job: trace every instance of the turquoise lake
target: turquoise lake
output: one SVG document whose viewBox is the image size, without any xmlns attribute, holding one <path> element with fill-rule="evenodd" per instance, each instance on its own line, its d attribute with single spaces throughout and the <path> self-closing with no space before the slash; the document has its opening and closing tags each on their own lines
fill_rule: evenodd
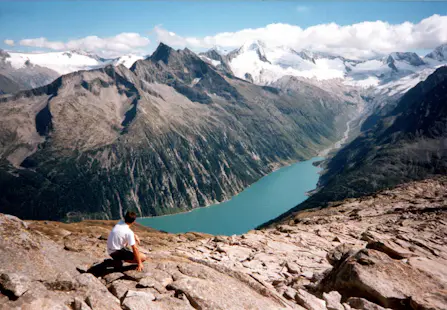
<svg viewBox="0 0 447 310">
<path fill-rule="evenodd" d="M 315 167 L 312 163 L 323 159 L 318 156 L 310 160 L 296 163 L 279 169 L 264 177 L 237 195 L 225 202 L 179 214 L 138 219 L 138 223 L 157 229 L 173 233 L 190 232 L 202 232 L 217 235 L 225 235 L 242 234 L 282 214 L 307 199 L 306 193 L 316 188 L 321 168 Z"/>
</svg>

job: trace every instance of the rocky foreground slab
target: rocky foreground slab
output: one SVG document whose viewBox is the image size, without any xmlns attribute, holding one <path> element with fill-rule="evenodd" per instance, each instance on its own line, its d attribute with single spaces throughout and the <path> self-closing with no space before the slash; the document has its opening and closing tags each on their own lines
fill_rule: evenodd
<svg viewBox="0 0 447 310">
<path fill-rule="evenodd" d="M 87 221 L 72 224 L 25 221 L 0 213 L 0 309 L 242 309 L 309 309 L 313 310 L 378 309 L 447 309 L 447 176 L 408 184 L 370 196 L 338 202 L 327 208 L 303 211 L 293 215 L 280 224 L 239 236 L 212 236 L 198 233 L 174 234 L 163 233 L 137 225 L 135 230 L 142 240 L 142 249 L 151 259 L 145 266 L 144 272 L 136 272 L 133 266 L 116 267 L 106 259 L 105 245 L 108 232 L 115 222 L 109 221 Z"/>
</svg>

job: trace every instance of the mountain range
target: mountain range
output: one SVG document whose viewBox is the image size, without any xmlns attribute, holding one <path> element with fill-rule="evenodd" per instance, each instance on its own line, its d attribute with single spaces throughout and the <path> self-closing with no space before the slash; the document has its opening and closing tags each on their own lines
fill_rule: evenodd
<svg viewBox="0 0 447 310">
<path fill-rule="evenodd" d="M 440 46 L 423 58 L 412 52 L 397 52 L 378 58 L 363 60 L 355 60 L 336 55 L 306 50 L 296 51 L 290 48 L 282 46 L 271 47 L 258 40 L 248 42 L 238 49 L 224 55 L 219 54 L 218 50 L 212 50 L 214 55 L 218 54 L 222 56 L 224 60 L 214 57 L 208 52 L 208 58 L 221 63 L 228 63 L 236 76 L 244 79 L 248 74 L 256 84 L 268 85 L 282 77 L 288 75 L 325 80 L 337 78 L 342 79 L 345 84 L 366 87 L 372 86 L 385 88 L 388 83 L 408 75 L 429 69 L 433 69 L 447 62 L 446 45 Z"/>
<path fill-rule="evenodd" d="M 426 115 L 432 123 L 443 124 L 442 108 L 430 109 L 443 101 L 434 100 L 442 95 L 442 68 L 434 71 L 446 61 L 445 46 L 441 46 L 422 58 L 413 53 L 393 53 L 381 59 L 363 60 L 350 60 L 340 56 L 303 50 L 299 52 L 283 47 L 268 47 L 262 42 L 254 41 L 228 53 L 215 49 L 197 55 L 188 49 L 176 50 L 161 43 L 152 55 L 144 58 L 129 56 L 111 60 L 80 51 L 39 54 L 25 54 L 2 52 L 0 60 L 0 106 L 0 178 L 2 212 L 18 215 L 23 218 L 46 219 L 117 218 L 128 208 L 134 208 L 143 216 L 174 213 L 226 200 L 271 171 L 285 164 L 310 158 L 360 134 L 357 138 L 332 156 L 321 179 L 321 185 L 330 189 L 330 184 L 342 184 L 340 176 L 349 181 L 348 169 L 359 171 L 366 152 L 371 152 L 371 163 L 377 154 L 376 148 L 390 142 L 394 148 L 401 137 L 421 137 L 421 131 L 401 136 L 401 128 L 395 124 L 418 123 L 407 130 L 417 128 L 422 120 L 402 118 L 402 105 L 407 106 L 406 113 Z M 431 156 L 438 151 L 436 163 L 444 159 L 438 135 L 432 151 L 420 156 Z M 421 172 L 400 177 L 391 183 L 432 174 L 441 169 Z M 368 190 L 384 188 L 384 182 L 376 180 L 380 186 L 371 185 Z M 416 149 L 420 140 L 413 139 L 407 144 Z M 408 103 L 416 92 L 419 99 L 413 104 Z M 419 106 L 429 96 L 432 103 Z M 432 83 L 436 90 L 426 91 Z M 431 165 L 433 161 L 426 161 L 420 165 Z M 414 161 L 414 157 L 405 157 L 407 161 Z M 323 197 L 324 190 L 314 197 Z"/>
<path fill-rule="evenodd" d="M 414 52 L 394 52 L 384 56 L 365 60 L 351 59 L 338 55 L 308 50 L 295 51 L 291 48 L 283 46 L 270 46 L 259 40 L 254 40 L 247 42 L 237 50 L 229 51 L 217 47 L 199 54 L 202 59 L 225 72 L 230 72 L 242 79 L 247 79 L 261 85 L 269 85 L 284 76 L 288 75 L 320 80 L 339 78 L 346 84 L 364 87 L 374 86 L 386 90 L 394 85 L 389 83 L 410 75 L 417 73 L 425 72 L 425 78 L 430 70 L 432 73 L 435 68 L 447 63 L 447 44 L 439 46 L 422 58 Z M 22 53 L 1 51 L 0 56 L 0 63 L 10 66 L 12 70 L 19 70 L 31 66 L 35 66 L 53 71 L 60 75 L 80 70 L 88 70 L 106 66 L 123 64 L 129 69 L 135 61 L 149 57 L 129 54 L 113 59 L 107 59 L 100 57 L 93 53 L 80 50 L 62 52 L 36 53 Z M 44 80 L 31 87 L 42 86 L 48 84 Z M 419 80 L 411 85 L 407 83 L 407 90 L 416 85 Z"/>
<path fill-rule="evenodd" d="M 94 218 L 118 218 L 127 208 L 135 208 L 141 216 L 157 215 L 182 211 L 226 200 L 277 167 L 314 156 L 322 149 L 331 145 L 343 135 L 346 122 L 357 115 L 364 102 L 360 97 L 347 101 L 309 83 L 305 91 L 282 90 L 274 87 L 256 85 L 219 70 L 188 49 L 175 50 L 161 43 L 156 51 L 148 58 L 136 61 L 129 69 L 122 65 L 73 72 L 62 76 L 45 86 L 0 97 L 0 178 L 2 212 L 19 215 L 23 218 L 55 219 Z"/>
</svg>

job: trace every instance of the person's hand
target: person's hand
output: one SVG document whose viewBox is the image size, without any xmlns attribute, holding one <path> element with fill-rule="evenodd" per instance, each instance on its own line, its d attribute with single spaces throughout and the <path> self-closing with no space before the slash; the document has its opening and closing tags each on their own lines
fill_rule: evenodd
<svg viewBox="0 0 447 310">
<path fill-rule="evenodd" d="M 138 236 L 136 234 L 135 236 L 135 240 L 138 245 L 140 245 L 140 240 Z"/>
<path fill-rule="evenodd" d="M 144 267 L 142 263 L 139 263 L 137 267 L 136 268 L 137 271 L 143 271 Z"/>
</svg>

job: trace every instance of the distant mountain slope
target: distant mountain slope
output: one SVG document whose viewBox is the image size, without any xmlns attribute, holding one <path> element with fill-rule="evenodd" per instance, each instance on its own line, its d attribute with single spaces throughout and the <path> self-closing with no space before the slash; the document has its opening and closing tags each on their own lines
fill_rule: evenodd
<svg viewBox="0 0 447 310">
<path fill-rule="evenodd" d="M 444 45 L 439 46 L 436 48 L 431 52 L 424 57 L 424 60 L 427 61 L 436 61 L 440 63 L 447 61 L 447 44 L 442 44 Z"/>
<path fill-rule="evenodd" d="M 15 214 L 24 218 L 53 219 L 84 217 L 117 218 L 126 208 L 135 208 L 141 216 L 178 212 L 228 199 L 279 165 L 314 156 L 322 149 L 339 139 L 345 129 L 345 122 L 358 112 L 356 104 L 348 103 L 312 85 L 308 86 L 311 91 L 293 95 L 275 88 L 258 86 L 221 72 L 189 50 L 175 50 L 161 43 L 151 57 L 136 62 L 130 70 L 123 66 L 102 68 L 89 71 L 81 71 L 62 76 L 47 86 L 0 98 L 0 212 Z M 321 97 L 313 96 L 317 91 Z"/>
<path fill-rule="evenodd" d="M 130 55 L 125 55 L 111 60 L 110 63 L 116 66 L 120 65 L 124 65 L 125 67 L 129 68 L 138 60 L 140 60 L 144 58 L 143 56 L 134 55 L 132 54 L 128 54 Z"/>
<path fill-rule="evenodd" d="M 446 143 L 447 133 L 447 67 L 441 67 L 428 77 L 426 81 L 420 83 L 405 94 L 394 109 L 384 117 L 370 130 L 366 132 L 340 151 L 334 158 L 329 161 L 328 170 L 321 179 L 322 184 L 327 186 L 330 193 L 330 186 L 343 186 L 345 192 L 336 195 L 357 195 L 363 193 L 369 193 L 376 190 L 410 180 L 423 178 L 440 173 L 447 173 L 447 147 Z"/>
<path fill-rule="evenodd" d="M 394 109 L 378 120 L 376 125 L 362 134 L 343 148 L 328 162 L 326 170 L 320 179 L 322 189 L 310 197 L 307 201 L 288 212 L 288 214 L 299 209 L 324 205 L 332 201 L 337 201 L 351 197 L 357 197 L 413 180 L 419 180 L 439 174 L 447 174 L 447 65 L 438 69 L 423 82 L 411 89 L 403 96 Z"/>
<path fill-rule="evenodd" d="M 247 42 L 238 49 L 228 52 L 216 47 L 199 55 L 204 61 L 212 65 L 218 70 L 226 74 L 233 74 L 242 79 L 261 85 L 270 85 L 285 76 L 293 76 L 306 78 L 322 81 L 333 79 L 341 79 L 345 85 L 365 88 L 376 87 L 375 93 L 380 96 L 392 96 L 403 93 L 431 74 L 437 67 L 447 63 L 446 50 L 446 45 L 439 46 L 423 58 L 412 52 L 394 52 L 384 57 L 364 60 L 355 60 L 332 54 L 308 50 L 297 51 L 284 46 L 269 46 L 258 40 Z M 80 50 L 58 52 L 32 53 L 0 52 L 0 62 L 3 54 L 7 54 L 6 63 L 15 74 L 8 76 L 4 71 L 0 73 L 7 76 L 28 89 L 48 84 L 60 75 L 81 70 L 87 70 L 121 64 L 129 68 L 138 60 L 143 59 L 142 56 L 129 54 L 113 59 L 102 58 L 92 53 Z"/>
<path fill-rule="evenodd" d="M 219 54 L 223 61 L 214 56 L 214 64 L 227 63 L 234 74 L 240 78 L 261 85 L 270 85 L 285 76 L 292 76 L 313 79 L 319 81 L 324 81 L 334 79 L 341 79 L 345 85 L 365 88 L 378 87 L 374 91 L 376 95 L 393 96 L 397 94 L 402 94 L 432 73 L 438 67 L 447 63 L 446 50 L 445 45 L 440 46 L 423 58 L 412 52 L 395 52 L 385 56 L 372 59 L 360 60 L 349 59 L 342 56 L 307 50 L 296 51 L 290 48 L 282 46 L 270 46 L 259 40 L 247 41 L 243 46 L 227 54 L 223 54 L 214 49 L 207 52 L 213 55 Z"/>
<path fill-rule="evenodd" d="M 26 63 L 36 65 L 47 68 L 56 72 L 60 75 L 76 71 L 94 68 L 102 66 L 105 60 L 95 55 L 79 51 L 69 51 L 65 52 L 34 53 L 9 53 L 10 57 L 6 60 L 11 64 L 11 66 L 17 69 L 24 67 Z"/>
<path fill-rule="evenodd" d="M 230 65 L 226 56 L 221 54 L 219 50 L 215 49 L 211 49 L 211 50 L 199 54 L 199 55 L 204 61 L 209 63 L 211 64 L 219 70 L 225 73 L 233 74 Z"/>
<path fill-rule="evenodd" d="M 20 85 L 12 80 L 5 76 L 0 74 L 0 95 L 4 94 L 13 93 L 14 93 L 20 90 Z"/>
<path fill-rule="evenodd" d="M 11 59 L 13 58 L 10 53 L 0 50 L 0 74 L 12 81 L 18 86 L 20 90 L 33 88 L 48 84 L 55 80 L 59 75 L 58 73 L 50 69 L 43 67 L 41 67 L 26 60 L 19 66 L 15 66 L 11 64 Z"/>
<path fill-rule="evenodd" d="M 9 56 L 7 60 L 11 66 L 17 69 L 24 67 L 27 63 L 50 69 L 57 72 L 60 75 L 66 74 L 81 70 L 86 70 L 98 68 L 111 64 L 117 65 L 122 64 L 129 68 L 136 61 L 144 57 L 133 55 L 124 55 L 118 58 L 108 59 L 100 57 L 95 54 L 79 50 L 73 50 L 73 51 L 38 53 L 20 53 L 8 52 Z"/>
<path fill-rule="evenodd" d="M 87 70 L 104 67 L 108 65 L 123 65 L 129 68 L 138 60 L 143 59 L 143 56 L 131 55 L 126 55 L 113 59 L 104 59 L 94 54 L 79 50 L 60 52 L 36 53 L 25 53 L 7 52 L 0 50 L 0 74 L 12 80 L 20 86 L 20 89 L 29 89 L 39 87 L 50 83 L 61 75 L 82 70 Z"/>
<path fill-rule="evenodd" d="M 256 40 L 257 41 L 249 41 L 240 48 L 230 53 L 226 56 L 232 70 L 237 77 L 244 78 L 247 73 L 253 78 L 254 83 L 263 85 L 267 85 L 274 82 L 280 78 L 287 75 L 307 77 L 310 78 L 314 77 L 320 79 L 342 78 L 345 72 L 343 60 L 336 58 L 332 59 L 324 58 L 319 58 L 315 59 L 310 56 L 299 53 L 287 47 L 269 47 L 264 42 Z"/>
</svg>

